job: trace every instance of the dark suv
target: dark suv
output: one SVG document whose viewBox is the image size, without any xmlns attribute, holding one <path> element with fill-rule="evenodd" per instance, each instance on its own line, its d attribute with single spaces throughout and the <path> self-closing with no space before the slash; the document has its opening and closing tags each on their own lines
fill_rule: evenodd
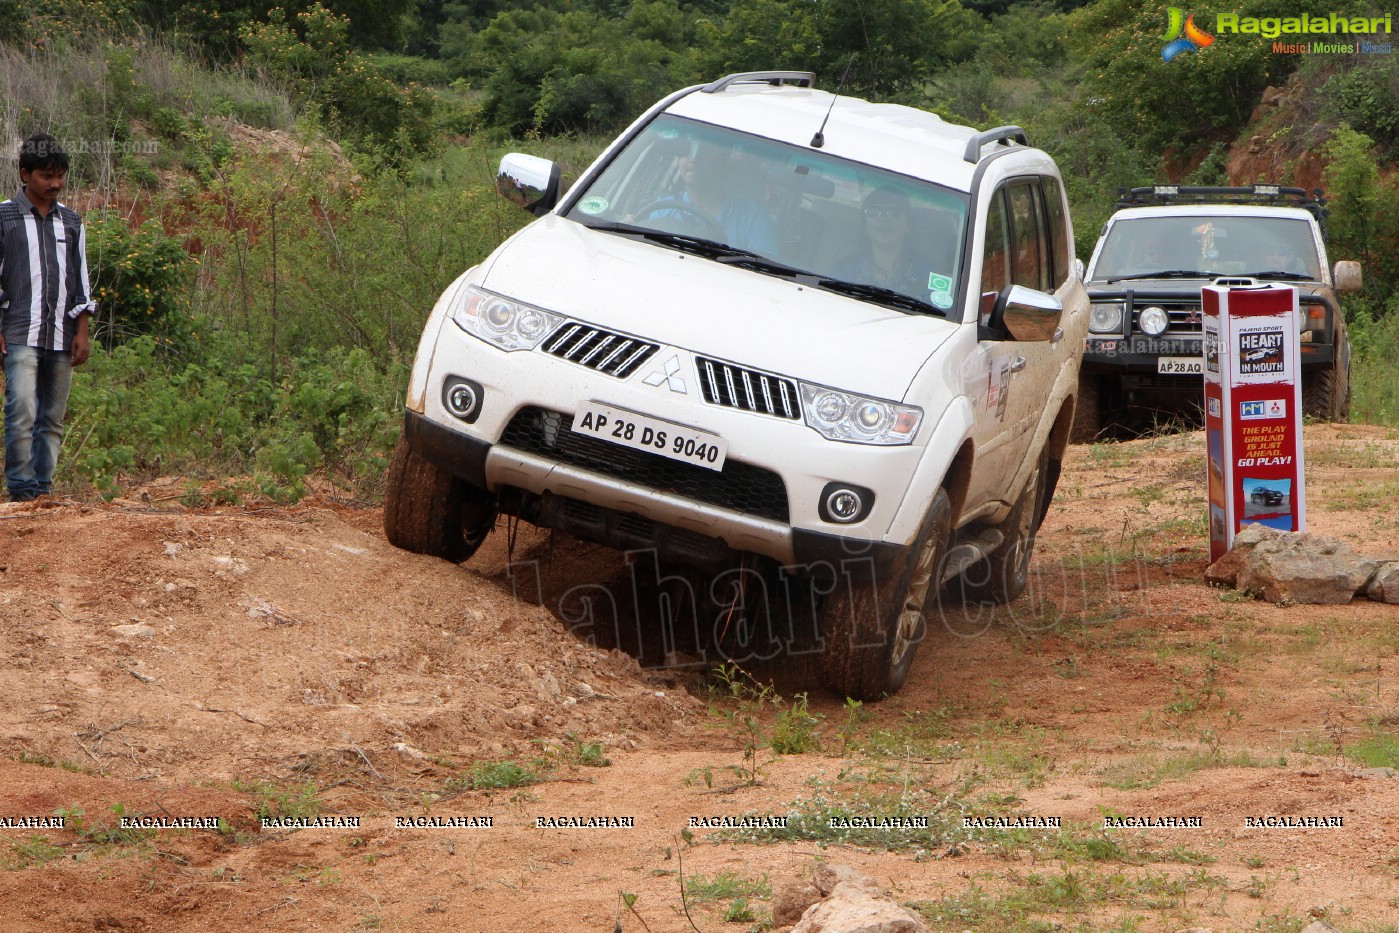
<svg viewBox="0 0 1399 933">
<path fill-rule="evenodd" d="M 1343 261 L 1329 269 L 1324 243 L 1326 208 L 1321 192 L 1267 185 L 1245 187 L 1160 187 L 1122 190 L 1116 211 L 1103 230 L 1085 275 L 1092 309 L 1072 440 L 1089 443 L 1116 428 L 1139 429 L 1197 411 L 1202 394 L 1202 351 L 1201 288 L 1218 280 L 1230 285 L 1275 282 L 1294 284 L 1299 291 L 1304 412 L 1320 420 L 1343 421 L 1348 418 L 1350 347 L 1337 294 L 1360 288 L 1360 263 Z"/>
<path fill-rule="evenodd" d="M 1253 489 L 1250 495 L 1251 504 L 1269 506 L 1280 506 L 1283 502 L 1284 498 L 1284 494 L 1280 491 L 1270 488 L 1262 487 L 1258 487 Z"/>
</svg>

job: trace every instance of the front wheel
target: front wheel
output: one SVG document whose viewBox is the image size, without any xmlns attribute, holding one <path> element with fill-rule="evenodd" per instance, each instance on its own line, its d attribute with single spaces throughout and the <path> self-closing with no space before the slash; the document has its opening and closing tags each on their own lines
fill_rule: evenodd
<svg viewBox="0 0 1399 933">
<path fill-rule="evenodd" d="M 387 493 L 384 506 L 384 529 L 390 543 L 406 550 L 438 557 L 457 563 L 466 560 L 478 549 L 494 526 L 496 514 L 494 499 L 486 492 L 463 482 L 414 452 L 405 437 L 401 435 L 395 448 L 389 472 Z"/>
<path fill-rule="evenodd" d="M 951 523 L 951 506 L 945 491 L 939 489 L 920 528 L 919 534 L 901 562 L 885 577 L 862 581 L 838 577 L 835 590 L 826 598 L 821 610 L 821 627 L 825 643 L 822 666 L 825 682 L 837 695 L 870 702 L 897 692 L 904 684 L 919 643 L 926 633 L 926 614 L 937 597 L 940 565 L 947 552 Z"/>
<path fill-rule="evenodd" d="M 1049 485 L 1050 463 L 1046 454 L 1042 453 L 1032 476 L 1001 527 L 1005 529 L 1005 539 L 991 554 L 967 568 L 957 579 L 949 583 L 950 590 L 968 603 L 1009 604 L 1021 595 L 1028 586 L 1030 564 L 1036 533 L 1047 509 L 1046 495 Z"/>
</svg>

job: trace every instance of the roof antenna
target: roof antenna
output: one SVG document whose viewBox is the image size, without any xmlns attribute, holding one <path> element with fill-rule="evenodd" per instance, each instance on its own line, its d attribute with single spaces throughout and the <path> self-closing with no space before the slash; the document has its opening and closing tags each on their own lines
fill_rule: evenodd
<svg viewBox="0 0 1399 933">
<path fill-rule="evenodd" d="M 813 136 L 810 143 L 811 147 L 821 149 L 825 144 L 824 129 L 837 98 L 843 89 L 850 69 L 858 52 L 851 55 L 834 96 L 820 127 Z"/>
</svg>

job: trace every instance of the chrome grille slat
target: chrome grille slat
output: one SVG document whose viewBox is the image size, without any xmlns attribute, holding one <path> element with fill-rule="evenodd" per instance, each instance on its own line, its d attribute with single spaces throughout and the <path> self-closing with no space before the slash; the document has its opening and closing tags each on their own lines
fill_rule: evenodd
<svg viewBox="0 0 1399 933">
<path fill-rule="evenodd" d="M 696 361 L 700 379 L 701 392 L 706 402 L 724 407 L 795 420 L 800 418 L 795 382 L 789 379 L 708 358 L 697 357 Z"/>
<path fill-rule="evenodd" d="M 570 321 L 559 326 L 540 346 L 545 353 L 587 368 L 623 379 L 627 378 L 659 350 L 660 345 L 576 322 Z"/>
</svg>

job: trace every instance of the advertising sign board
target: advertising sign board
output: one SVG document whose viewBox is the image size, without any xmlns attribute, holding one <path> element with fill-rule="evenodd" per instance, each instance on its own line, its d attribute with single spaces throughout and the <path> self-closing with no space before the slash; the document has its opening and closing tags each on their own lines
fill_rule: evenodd
<svg viewBox="0 0 1399 933">
<path fill-rule="evenodd" d="M 1211 562 L 1222 557 L 1243 524 L 1259 523 L 1287 531 L 1305 530 L 1305 499 L 1303 485 L 1302 407 L 1298 299 L 1294 286 L 1277 285 L 1234 287 L 1213 284 L 1202 289 L 1205 394 Z"/>
</svg>

